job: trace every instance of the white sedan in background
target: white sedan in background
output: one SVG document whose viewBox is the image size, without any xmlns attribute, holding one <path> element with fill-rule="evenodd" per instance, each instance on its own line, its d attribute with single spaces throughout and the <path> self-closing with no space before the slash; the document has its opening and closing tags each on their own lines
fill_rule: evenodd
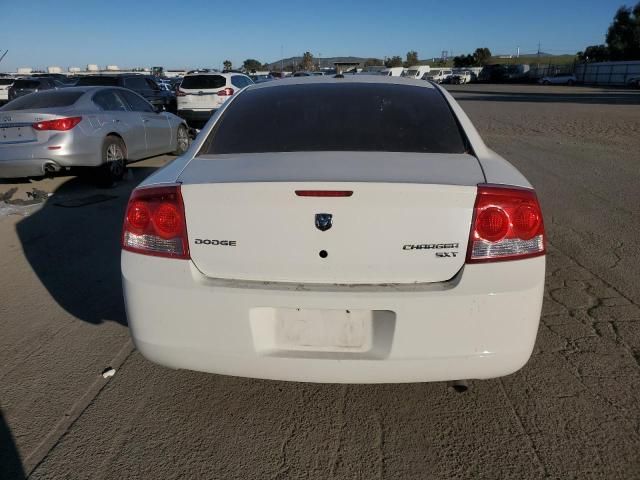
<svg viewBox="0 0 640 480">
<path fill-rule="evenodd" d="M 544 85 L 567 85 L 571 86 L 577 84 L 577 79 L 574 74 L 560 73 L 553 75 L 543 77 L 537 82 Z"/>
<path fill-rule="evenodd" d="M 532 186 L 512 165 L 486 147 L 466 115 L 445 89 L 423 81 L 381 76 L 346 76 L 342 78 L 297 78 L 251 86 L 230 99 L 212 118 L 186 154 L 145 180 L 132 194 L 125 215 L 121 266 L 128 319 L 135 345 L 150 360 L 169 367 L 241 376 L 299 381 L 361 383 L 412 382 L 489 378 L 510 374 L 523 366 L 531 355 L 539 324 L 545 276 L 545 234 L 541 210 Z M 269 112 L 268 123 L 254 112 Z"/>
</svg>

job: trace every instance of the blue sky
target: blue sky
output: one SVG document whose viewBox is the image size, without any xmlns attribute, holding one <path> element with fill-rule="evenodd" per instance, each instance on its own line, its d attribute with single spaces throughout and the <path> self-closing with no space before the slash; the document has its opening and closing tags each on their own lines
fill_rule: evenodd
<svg viewBox="0 0 640 480">
<path fill-rule="evenodd" d="M 102 65 L 115 64 L 121 67 L 160 65 L 169 68 L 219 66 L 228 57 L 236 66 L 249 57 L 265 62 L 300 54 L 307 50 L 322 57 L 347 55 L 380 57 L 405 54 L 414 48 L 422 59 L 438 56 L 443 49 L 457 54 L 470 52 L 481 46 L 489 47 L 494 53 L 513 53 L 518 45 L 522 52 L 535 52 L 540 41 L 543 51 L 553 53 L 574 53 L 590 44 L 601 43 L 616 10 L 625 0 L 539 0 L 535 2 L 521 0 L 359 1 L 245 1 L 213 2 L 190 0 L 121 1 L 32 0 L 24 1 L 0 0 L 0 50 L 9 49 L 9 53 L 0 66 L 0 71 L 11 71 L 21 66 L 44 67 L 51 65 L 84 67 L 89 63 Z"/>
</svg>

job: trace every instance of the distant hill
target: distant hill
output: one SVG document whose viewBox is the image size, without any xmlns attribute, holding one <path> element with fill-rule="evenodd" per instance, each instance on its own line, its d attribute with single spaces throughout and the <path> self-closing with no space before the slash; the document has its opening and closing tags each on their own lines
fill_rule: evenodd
<svg viewBox="0 0 640 480">
<path fill-rule="evenodd" d="M 350 62 L 363 64 L 370 57 L 364 57 L 347 56 L 343 57 L 314 57 L 314 62 L 317 66 L 319 64 L 323 67 L 333 67 L 334 62 Z M 279 68 L 283 64 L 286 70 L 287 67 L 296 66 L 302 62 L 302 56 L 296 56 L 275 61 L 267 64 L 269 69 Z"/>
</svg>

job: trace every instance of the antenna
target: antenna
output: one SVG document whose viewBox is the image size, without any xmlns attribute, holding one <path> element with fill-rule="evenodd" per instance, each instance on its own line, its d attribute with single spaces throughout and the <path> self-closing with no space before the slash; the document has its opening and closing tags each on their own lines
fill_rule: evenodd
<svg viewBox="0 0 640 480">
<path fill-rule="evenodd" d="M 0 57 L 0 62 L 2 61 L 7 54 L 8 52 L 8 48 Z"/>
</svg>

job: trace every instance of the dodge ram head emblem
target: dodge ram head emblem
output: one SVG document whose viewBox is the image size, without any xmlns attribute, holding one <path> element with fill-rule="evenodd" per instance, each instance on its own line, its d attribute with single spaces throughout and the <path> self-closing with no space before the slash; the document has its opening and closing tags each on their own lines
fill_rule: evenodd
<svg viewBox="0 0 640 480">
<path fill-rule="evenodd" d="M 326 213 L 319 213 L 315 215 L 315 227 L 324 232 L 332 227 L 332 214 Z"/>
</svg>

